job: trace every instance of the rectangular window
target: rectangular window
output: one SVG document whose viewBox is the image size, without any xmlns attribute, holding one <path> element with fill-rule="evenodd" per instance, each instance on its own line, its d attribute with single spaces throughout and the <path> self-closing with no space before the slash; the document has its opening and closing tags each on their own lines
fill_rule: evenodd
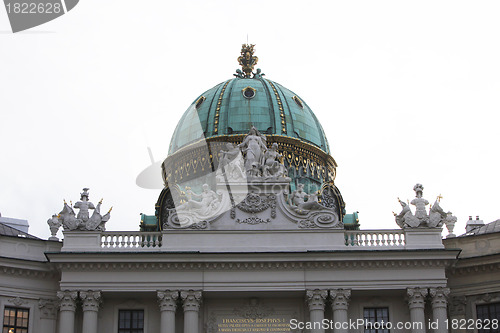
<svg viewBox="0 0 500 333">
<path fill-rule="evenodd" d="M 364 308 L 365 333 L 389 333 L 389 329 L 386 328 L 386 325 L 389 321 L 389 309 L 386 307 L 381 307 L 377 308 Z"/>
<path fill-rule="evenodd" d="M 5 307 L 4 310 L 3 328 L 2 333 L 28 333 L 29 314 L 29 310 L 20 308 L 10 307 Z"/>
<path fill-rule="evenodd" d="M 492 320 L 496 320 L 500 321 L 500 303 L 492 303 L 490 304 L 486 304 L 476 305 L 476 311 L 478 322 L 480 321 L 483 325 L 486 325 L 486 328 L 478 329 L 478 333 L 496 333 L 500 332 L 498 325 L 493 325 Z"/>
<path fill-rule="evenodd" d="M 119 316 L 118 333 L 144 333 L 144 310 L 119 310 Z"/>
</svg>

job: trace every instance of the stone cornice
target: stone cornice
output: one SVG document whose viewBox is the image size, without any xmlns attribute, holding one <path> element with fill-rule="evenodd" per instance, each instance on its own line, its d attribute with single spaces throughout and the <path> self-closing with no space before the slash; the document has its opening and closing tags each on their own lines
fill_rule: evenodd
<svg viewBox="0 0 500 333">
<path fill-rule="evenodd" d="M 385 269 L 398 268 L 431 267 L 445 267 L 449 264 L 449 260 L 436 259 L 434 260 L 425 259 L 421 260 L 364 260 L 342 261 L 269 261 L 224 261 L 202 262 L 185 261 L 181 262 L 138 262 L 134 261 L 126 262 L 105 262 L 101 263 L 89 262 L 66 262 L 57 264 L 57 269 L 63 271 L 90 271 L 94 270 L 105 271 L 124 271 L 147 270 L 197 270 L 201 269 L 212 270 L 267 270 L 271 269 L 275 270 L 318 269 L 331 269 L 354 268 L 363 269 L 368 268 L 372 269 L 381 268 Z"/>
<path fill-rule="evenodd" d="M 4 266 L 0 265 L 0 274 L 28 277 L 45 279 L 46 278 L 52 279 L 60 276 L 60 274 L 57 270 L 55 265 L 51 264 L 49 267 L 48 263 L 43 269 L 39 269 L 36 267 L 14 267 Z"/>
<path fill-rule="evenodd" d="M 471 264 L 466 266 L 462 266 L 461 263 L 457 265 L 450 267 L 447 271 L 454 275 L 467 275 L 473 273 L 477 273 L 481 272 L 490 273 L 494 271 L 500 271 L 500 262 L 491 262 L 489 263 L 481 263 Z"/>
</svg>

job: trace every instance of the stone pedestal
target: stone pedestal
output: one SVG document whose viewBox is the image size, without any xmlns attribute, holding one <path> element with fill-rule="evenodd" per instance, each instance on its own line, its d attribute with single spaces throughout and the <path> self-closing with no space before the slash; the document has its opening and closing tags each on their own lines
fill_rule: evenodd
<svg viewBox="0 0 500 333">
<path fill-rule="evenodd" d="M 425 305 L 425 298 L 428 294 L 427 289 L 423 289 L 418 287 L 416 288 L 407 288 L 408 301 L 410 313 L 410 317 L 412 324 L 412 333 L 425 333 L 426 329 L 425 312 L 424 313 Z"/>
<path fill-rule="evenodd" d="M 82 333 L 98 333 L 98 316 L 99 306 L 101 302 L 101 291 L 80 291 L 80 297 L 82 301 L 83 315 L 83 320 Z"/>
<path fill-rule="evenodd" d="M 199 327 L 199 311 L 202 300 L 202 292 L 200 291 L 188 290 L 190 291 L 181 291 L 180 296 L 182 300 L 184 312 L 184 333 L 198 333 Z"/>
<path fill-rule="evenodd" d="M 447 303 L 448 303 L 447 299 L 450 292 L 449 288 L 440 287 L 436 288 L 430 288 L 429 292 L 432 299 L 433 318 L 434 322 L 437 322 L 437 328 L 433 330 L 436 333 L 447 333 L 448 331 L 447 326 L 445 322 L 447 318 Z"/>
<path fill-rule="evenodd" d="M 348 333 L 348 317 L 347 313 L 351 291 L 350 289 L 334 289 L 330 291 L 330 297 L 332 302 L 333 318 L 335 324 L 339 326 L 339 328 L 333 329 L 335 333 Z"/>
<path fill-rule="evenodd" d="M 75 333 L 75 320 L 76 300 L 78 296 L 78 291 L 59 291 L 57 294 L 60 303 L 59 306 L 60 310 L 59 319 L 59 333 Z"/>
<path fill-rule="evenodd" d="M 311 329 L 311 333 L 324 333 L 325 331 L 321 326 L 321 324 L 324 319 L 324 315 L 325 301 L 328 295 L 328 290 L 323 290 L 318 289 L 314 290 L 306 290 L 306 300 L 310 313 L 310 321 L 313 323 L 319 323 L 319 327 Z"/>
<path fill-rule="evenodd" d="M 40 299 L 38 305 L 40 312 L 40 333 L 56 333 L 56 328 L 57 306 L 57 301 L 53 299 Z"/>
<path fill-rule="evenodd" d="M 175 316 L 177 305 L 177 301 L 179 297 L 179 291 L 174 291 L 166 290 L 164 291 L 158 291 L 157 294 L 161 315 L 160 329 L 160 333 L 175 333 Z"/>
</svg>

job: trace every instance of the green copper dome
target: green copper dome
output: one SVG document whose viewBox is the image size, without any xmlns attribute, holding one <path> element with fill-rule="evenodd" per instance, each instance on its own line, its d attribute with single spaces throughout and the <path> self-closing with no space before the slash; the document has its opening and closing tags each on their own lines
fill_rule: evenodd
<svg viewBox="0 0 500 333">
<path fill-rule="evenodd" d="M 175 130 L 169 148 L 169 155 L 192 143 L 202 140 L 215 137 L 248 133 L 251 126 L 255 126 L 261 133 L 269 135 L 278 135 L 295 138 L 315 146 L 329 155 L 329 148 L 327 140 L 322 128 L 309 106 L 295 93 L 275 82 L 264 78 L 260 73 L 252 78 L 237 77 L 221 83 L 197 97 L 182 117 Z"/>
</svg>

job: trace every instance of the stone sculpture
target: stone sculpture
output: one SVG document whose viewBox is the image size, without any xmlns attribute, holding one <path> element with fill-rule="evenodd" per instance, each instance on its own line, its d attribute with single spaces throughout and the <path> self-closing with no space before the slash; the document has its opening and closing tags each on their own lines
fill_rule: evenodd
<svg viewBox="0 0 500 333">
<path fill-rule="evenodd" d="M 282 162 L 282 156 L 278 151 L 278 143 L 273 143 L 270 148 L 267 148 L 266 143 L 267 142 L 266 137 L 259 132 L 253 125 L 249 132 L 244 138 L 242 143 L 237 146 L 245 155 L 244 160 L 244 169 L 247 177 L 251 179 L 259 178 L 268 179 L 287 178 L 286 168 Z M 228 152 L 236 148 L 227 146 Z M 224 160 L 222 164 L 226 163 Z"/>
<path fill-rule="evenodd" d="M 51 218 L 47 220 L 48 225 L 51 232 L 51 238 L 50 236 L 49 240 L 56 240 L 57 242 L 58 238 L 56 236 L 57 233 L 59 229 L 62 225 L 62 223 L 59 219 L 58 215 L 53 214 Z"/>
<path fill-rule="evenodd" d="M 289 204 L 291 207 L 297 214 L 304 215 L 314 210 L 321 210 L 330 209 L 321 205 L 318 201 L 318 196 L 316 193 L 308 194 L 303 190 L 304 186 L 303 184 L 297 184 L 297 190 L 293 191 L 289 198 Z"/>
<path fill-rule="evenodd" d="M 413 189 L 416 193 L 416 197 L 410 203 L 416 207 L 414 215 L 408 205 L 404 202 L 398 199 L 402 207 L 401 213 L 397 214 L 394 213 L 397 225 L 403 228 L 420 228 L 424 227 L 431 228 L 440 228 L 447 219 L 451 221 L 453 218 L 451 212 L 447 213 L 441 208 L 440 203 L 441 196 L 438 197 L 427 213 L 426 206 L 430 203 L 422 197 L 423 193 L 423 186 L 420 184 L 416 184 Z"/>
<path fill-rule="evenodd" d="M 282 158 L 282 155 L 278 153 L 278 143 L 273 143 L 271 147 L 264 153 L 262 167 L 262 175 L 267 178 L 284 177 L 286 170 L 284 165 L 280 162 L 280 158 Z"/>
<path fill-rule="evenodd" d="M 226 143 L 226 150 L 220 150 L 221 155 L 219 165 L 217 172 L 217 180 L 221 182 L 225 182 L 225 176 L 227 179 L 227 181 L 245 181 L 246 177 L 243 164 L 243 158 L 240 149 L 232 143 Z"/>
<path fill-rule="evenodd" d="M 186 211 L 202 216 L 212 216 L 212 214 L 217 208 L 220 203 L 220 198 L 215 192 L 211 190 L 208 184 L 204 184 L 202 187 L 203 189 L 201 194 L 197 194 L 190 190 L 187 191 L 189 198 L 187 202 L 183 204 L 176 207 L 177 212 Z M 194 200 L 193 197 L 196 198 L 201 199 L 200 201 Z"/>
<path fill-rule="evenodd" d="M 186 192 L 188 197 L 188 201 L 171 209 L 170 210 L 167 221 L 164 225 L 164 228 L 182 228 L 205 229 L 208 225 L 207 221 L 219 215 L 222 204 L 221 195 L 218 194 L 211 190 L 209 184 L 203 184 L 201 194 L 197 194 L 189 189 Z"/>
<path fill-rule="evenodd" d="M 245 137 L 242 143 L 238 147 L 242 149 L 242 152 L 246 153 L 245 162 L 245 168 L 247 172 L 253 168 L 254 163 L 260 164 L 264 154 L 267 150 L 266 143 L 266 137 L 259 132 L 253 125 L 249 132 Z"/>
<path fill-rule="evenodd" d="M 64 230 L 72 231 L 76 230 L 89 231 L 105 231 L 105 223 L 109 220 L 112 207 L 110 209 L 103 217 L 100 212 L 102 200 L 96 206 L 91 202 L 89 200 L 89 194 L 88 192 L 89 188 L 84 188 L 80 200 L 73 207 L 65 201 L 62 211 L 57 215 L 53 215 L 52 218 L 47 221 L 51 230 L 52 235 L 55 239 L 55 235 L 62 224 Z M 73 209 L 73 208 L 79 209 L 77 216 Z M 89 210 L 94 210 L 90 217 Z"/>
</svg>

